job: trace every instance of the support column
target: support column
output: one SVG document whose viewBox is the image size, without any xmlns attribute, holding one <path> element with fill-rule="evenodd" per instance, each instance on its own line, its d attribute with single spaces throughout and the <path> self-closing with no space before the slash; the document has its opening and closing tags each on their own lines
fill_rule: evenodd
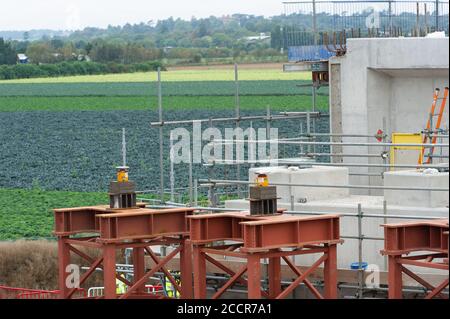
<svg viewBox="0 0 450 319">
<path fill-rule="evenodd" d="M 389 255 L 388 260 L 389 265 L 388 274 L 389 295 L 389 299 L 401 299 L 403 298 L 402 293 L 402 270 L 401 265 L 397 262 L 397 258 L 401 256 L 395 256 Z"/>
<path fill-rule="evenodd" d="M 269 292 L 270 298 L 274 299 L 275 298 L 281 293 L 281 257 L 276 257 L 272 258 L 269 258 L 268 276 L 269 282 Z"/>
<path fill-rule="evenodd" d="M 329 100 L 330 108 L 330 123 L 331 133 L 336 134 L 342 134 L 343 132 L 342 104 L 341 89 L 341 65 L 338 63 L 330 63 L 330 102 Z M 331 151 L 332 154 L 339 154 L 343 153 L 343 146 L 338 145 L 336 146 L 332 146 Z M 341 157 L 332 157 L 331 160 L 332 163 L 343 163 L 345 158 Z M 330 142 L 343 142 L 342 137 L 330 137 Z"/>
<path fill-rule="evenodd" d="M 206 260 L 203 252 L 201 251 L 204 246 L 200 245 L 193 245 L 193 253 L 194 261 L 193 265 L 194 269 L 194 299 L 206 299 Z"/>
<path fill-rule="evenodd" d="M 104 244 L 103 247 L 103 256 L 104 260 L 103 264 L 104 266 L 103 270 L 104 280 L 104 295 L 105 299 L 117 299 L 116 288 L 116 248 L 114 244 Z"/>
<path fill-rule="evenodd" d="M 337 246 L 334 244 L 330 245 L 327 245 L 327 253 L 326 251 L 327 259 L 325 260 L 324 271 L 324 297 L 327 299 L 338 299 L 337 280 Z"/>
<path fill-rule="evenodd" d="M 145 249 L 141 247 L 134 247 L 133 250 L 133 257 L 134 275 L 133 282 L 134 284 L 144 276 L 145 272 L 145 259 L 144 257 L 145 253 Z M 136 290 L 137 293 L 145 293 L 145 285 L 143 285 Z"/>
<path fill-rule="evenodd" d="M 58 257 L 59 255 L 58 264 L 58 270 L 59 276 L 58 280 L 59 284 L 60 296 L 61 299 L 66 299 L 70 290 L 66 283 L 67 275 L 66 271 L 67 267 L 70 263 L 70 251 L 69 246 L 66 242 L 67 237 L 58 237 Z"/>
<path fill-rule="evenodd" d="M 247 258 L 248 259 L 247 263 L 248 285 L 248 299 L 261 299 L 261 267 L 260 256 L 256 254 L 249 254 Z"/>
<path fill-rule="evenodd" d="M 184 239 L 182 244 L 183 248 L 180 253 L 180 263 L 181 277 L 181 281 L 182 299 L 193 299 L 193 280 L 192 275 L 193 271 L 192 262 L 192 245 L 189 239 Z"/>
</svg>

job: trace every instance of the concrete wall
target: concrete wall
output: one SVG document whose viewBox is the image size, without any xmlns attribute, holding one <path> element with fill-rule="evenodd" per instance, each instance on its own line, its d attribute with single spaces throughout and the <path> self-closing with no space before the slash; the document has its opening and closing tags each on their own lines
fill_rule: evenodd
<svg viewBox="0 0 450 319">
<path fill-rule="evenodd" d="M 388 38 L 386 39 L 348 39 L 348 53 L 344 56 L 331 59 L 330 64 L 330 70 L 339 70 L 330 74 L 330 99 L 332 123 L 331 127 L 332 133 L 355 134 L 366 134 L 375 135 L 378 130 L 384 127 L 390 136 L 393 132 L 412 133 L 420 132 L 424 129 L 431 104 L 433 92 L 436 87 L 443 89 L 449 85 L 449 38 L 434 39 L 428 38 Z M 380 147 L 343 147 L 342 152 L 346 153 L 371 154 L 380 154 L 384 149 Z M 353 176 L 350 183 L 382 185 L 382 179 L 378 177 Z M 345 158 L 343 162 L 352 163 L 382 163 L 381 157 L 372 159 L 362 158 Z M 382 169 L 353 168 L 350 173 L 381 173 Z M 376 142 L 375 138 L 343 138 L 343 142 Z M 446 112 L 443 128 L 448 128 L 448 106 Z M 367 194 L 367 191 L 355 191 L 354 194 Z M 336 106 L 341 110 L 333 110 Z M 377 195 L 376 191 L 369 194 Z"/>
</svg>

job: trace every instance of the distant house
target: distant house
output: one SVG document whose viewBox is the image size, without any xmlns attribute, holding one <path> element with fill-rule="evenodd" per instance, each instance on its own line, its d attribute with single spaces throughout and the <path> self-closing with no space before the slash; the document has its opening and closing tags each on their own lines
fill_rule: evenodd
<svg viewBox="0 0 450 319">
<path fill-rule="evenodd" d="M 167 54 L 168 53 L 173 49 L 175 48 L 171 46 L 167 46 L 163 48 L 163 52 Z"/>
<path fill-rule="evenodd" d="M 258 36 L 251 36 L 245 37 L 245 41 L 246 40 L 249 42 L 256 42 L 263 41 L 267 40 L 271 38 L 271 36 L 266 34 L 267 33 L 260 33 L 260 35 Z"/>
<path fill-rule="evenodd" d="M 24 54 L 18 54 L 17 56 L 17 60 L 19 64 L 27 64 L 29 61 L 28 57 Z"/>
</svg>

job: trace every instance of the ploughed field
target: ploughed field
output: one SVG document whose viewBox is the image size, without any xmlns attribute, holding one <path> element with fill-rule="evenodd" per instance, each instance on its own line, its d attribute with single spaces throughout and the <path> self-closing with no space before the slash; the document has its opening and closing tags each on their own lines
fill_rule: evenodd
<svg viewBox="0 0 450 319">
<path fill-rule="evenodd" d="M 2 151 L 0 177 L 0 240 L 51 236 L 53 218 L 50 208 L 100 204 L 107 202 L 106 193 L 109 181 L 114 175 L 116 166 L 121 164 L 121 129 L 127 128 L 128 163 L 131 168 L 130 175 L 140 190 L 157 190 L 159 186 L 159 129 L 149 127 L 151 122 L 158 121 L 156 74 L 145 74 L 81 77 L 57 79 L 34 79 L 10 82 L 0 82 L 0 144 Z M 164 121 L 234 116 L 235 88 L 232 70 L 183 70 L 163 72 Z M 298 86 L 309 83 L 309 74 L 297 73 L 283 73 L 278 70 L 242 70 L 239 88 L 242 115 L 265 115 L 268 105 L 274 114 L 282 111 L 305 111 L 311 108 L 311 89 Z M 306 130 L 306 122 L 297 120 L 271 122 L 272 127 L 278 128 L 280 137 L 291 137 L 299 134 L 302 125 Z M 184 187 L 188 185 L 187 164 L 175 165 L 175 185 Z M 169 128 L 165 128 L 165 154 L 164 158 L 166 187 L 169 186 Z M 236 178 L 236 167 L 220 167 L 216 169 L 216 177 Z M 283 146 L 280 147 L 280 157 L 295 156 L 300 150 L 299 146 Z M 321 91 L 318 100 L 318 107 L 327 113 L 328 97 L 325 91 Z M 194 178 L 205 178 L 208 171 L 201 165 L 194 165 Z M 328 119 L 317 122 L 317 131 L 328 131 Z M 256 128 L 267 126 L 265 121 L 255 121 L 252 125 Z M 248 168 L 244 165 L 240 176 L 245 176 Z M 249 127 L 249 122 L 241 122 L 244 129 Z M 216 126 L 221 129 L 226 128 L 224 124 Z"/>
</svg>

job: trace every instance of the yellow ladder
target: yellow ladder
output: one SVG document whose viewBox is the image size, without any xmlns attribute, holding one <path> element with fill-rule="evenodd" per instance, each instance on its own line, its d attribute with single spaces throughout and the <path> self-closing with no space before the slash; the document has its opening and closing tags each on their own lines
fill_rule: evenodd
<svg viewBox="0 0 450 319">
<path fill-rule="evenodd" d="M 439 88 L 436 89 L 433 98 L 433 102 L 430 110 L 429 117 L 425 131 L 424 130 L 423 144 L 427 144 L 431 142 L 434 146 L 437 142 L 438 137 L 437 136 L 441 131 L 440 129 L 441 127 L 443 116 L 447 102 L 449 90 L 447 86 L 444 91 L 444 97 L 443 95 L 441 106 L 439 110 L 439 113 L 435 113 L 438 100 L 439 100 L 440 90 Z M 435 147 L 431 147 L 428 154 L 424 154 L 427 147 L 423 146 L 421 151 L 420 156 L 418 163 L 420 165 L 424 164 L 424 163 L 428 164 L 432 163 L 433 154 L 434 154 Z M 437 118 L 436 124 L 434 127 L 434 120 L 436 116 Z"/>
</svg>

